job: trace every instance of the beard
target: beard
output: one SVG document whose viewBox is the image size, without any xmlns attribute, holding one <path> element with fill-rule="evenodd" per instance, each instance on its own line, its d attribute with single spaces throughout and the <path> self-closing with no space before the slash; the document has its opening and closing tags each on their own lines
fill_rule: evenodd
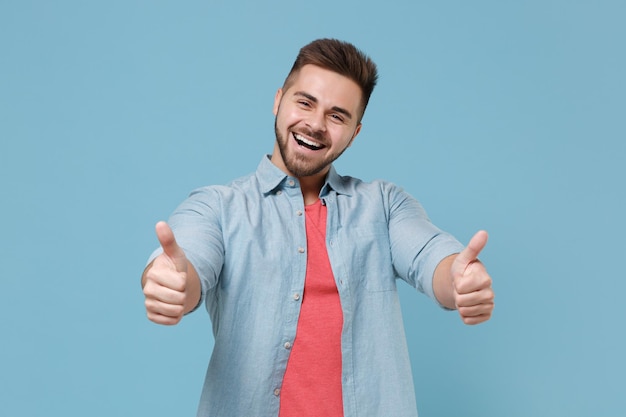
<svg viewBox="0 0 626 417">
<path fill-rule="evenodd" d="M 315 175 L 327 169 L 347 148 L 347 146 L 339 151 L 328 155 L 324 159 L 314 161 L 304 156 L 289 151 L 288 142 L 291 138 L 285 138 L 279 130 L 277 124 L 277 119 L 275 119 L 275 133 L 276 139 L 283 163 L 289 172 L 296 178 L 306 177 Z M 302 132 L 313 138 L 319 138 L 324 136 L 319 132 Z M 323 150 L 318 151 L 322 152 Z"/>
</svg>

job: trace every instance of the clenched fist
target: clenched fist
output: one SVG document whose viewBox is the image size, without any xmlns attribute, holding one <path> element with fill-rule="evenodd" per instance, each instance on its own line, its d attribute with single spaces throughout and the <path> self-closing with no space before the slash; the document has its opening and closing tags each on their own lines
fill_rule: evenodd
<svg viewBox="0 0 626 417">
<path fill-rule="evenodd" d="M 155 227 L 157 236 L 163 251 L 145 270 L 142 281 L 145 298 L 145 304 L 148 318 L 155 323 L 166 325 L 173 325 L 178 323 L 186 312 L 190 311 L 197 303 L 199 299 L 200 289 L 199 281 L 194 269 L 188 262 L 184 252 L 178 245 L 171 229 L 166 222 L 158 222 Z"/>
<path fill-rule="evenodd" d="M 451 267 L 451 273 L 453 281 L 454 303 L 464 323 L 469 324 L 478 324 L 488 320 L 491 316 L 494 305 L 494 293 L 492 289 L 492 281 L 483 264 L 478 260 L 478 256 L 487 243 L 488 236 L 485 231 L 478 231 L 473 237 L 463 251 L 456 256 Z"/>
</svg>

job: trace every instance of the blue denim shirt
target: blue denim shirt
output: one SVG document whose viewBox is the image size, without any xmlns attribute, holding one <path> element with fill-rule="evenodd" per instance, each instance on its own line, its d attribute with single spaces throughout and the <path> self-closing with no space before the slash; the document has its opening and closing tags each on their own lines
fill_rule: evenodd
<svg viewBox="0 0 626 417">
<path fill-rule="evenodd" d="M 196 190 L 175 210 L 169 221 L 178 242 L 199 274 L 202 287 L 202 298 L 210 315 L 215 343 L 200 401 L 198 416 L 255 417 L 274 417 L 278 415 L 281 386 L 292 344 L 297 342 L 296 330 L 304 286 L 307 254 L 304 204 L 298 180 L 285 174 L 264 156 L 256 172 L 224 186 L 210 186 Z M 368 183 L 354 178 L 339 176 L 332 167 L 319 196 L 327 207 L 327 248 L 343 311 L 342 357 L 343 404 L 345 417 L 385 416 L 402 417 L 417 417 L 412 376 L 396 285 L 398 277 L 433 298 L 432 278 L 435 268 L 443 258 L 463 249 L 459 242 L 433 225 L 419 203 L 395 185 L 380 181 Z"/>
</svg>

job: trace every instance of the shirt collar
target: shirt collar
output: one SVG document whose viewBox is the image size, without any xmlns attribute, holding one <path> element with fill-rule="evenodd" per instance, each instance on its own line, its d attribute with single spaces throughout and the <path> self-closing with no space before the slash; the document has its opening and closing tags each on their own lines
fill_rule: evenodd
<svg viewBox="0 0 626 417">
<path fill-rule="evenodd" d="M 279 186 L 282 181 L 288 176 L 285 173 L 273 164 L 270 159 L 272 155 L 264 155 L 257 168 L 256 175 L 258 181 L 262 192 L 266 194 L 270 193 Z"/>
<path fill-rule="evenodd" d="M 332 189 L 338 194 L 352 195 L 349 188 L 347 179 L 336 172 L 335 168 L 331 165 L 330 169 L 327 175 L 325 183 L 321 190 L 320 197 L 325 197 Z"/>
<path fill-rule="evenodd" d="M 270 159 L 271 155 L 265 155 L 262 159 L 257 168 L 256 175 L 263 193 L 266 194 L 270 193 L 274 190 L 287 178 L 286 174 L 272 163 Z M 338 174 L 333 166 L 331 166 L 326 178 L 325 184 L 323 186 L 320 193 L 320 197 L 325 197 L 332 189 L 339 194 L 351 195 L 349 189 L 346 179 Z"/>
</svg>

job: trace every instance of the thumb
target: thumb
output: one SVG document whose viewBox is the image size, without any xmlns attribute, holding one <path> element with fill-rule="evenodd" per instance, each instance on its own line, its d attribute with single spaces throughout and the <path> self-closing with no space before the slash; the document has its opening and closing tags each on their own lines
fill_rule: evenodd
<svg viewBox="0 0 626 417">
<path fill-rule="evenodd" d="M 454 262 L 453 267 L 455 271 L 462 274 L 469 264 L 477 260 L 478 256 L 487 244 L 488 234 L 486 231 L 482 230 L 476 233 L 470 240 L 468 244 L 457 256 Z"/>
<path fill-rule="evenodd" d="M 163 221 L 159 221 L 155 227 L 157 237 L 165 255 L 171 259 L 175 267 L 178 272 L 186 272 L 187 268 L 187 259 L 183 250 L 178 245 L 171 229 L 167 223 Z"/>
</svg>

